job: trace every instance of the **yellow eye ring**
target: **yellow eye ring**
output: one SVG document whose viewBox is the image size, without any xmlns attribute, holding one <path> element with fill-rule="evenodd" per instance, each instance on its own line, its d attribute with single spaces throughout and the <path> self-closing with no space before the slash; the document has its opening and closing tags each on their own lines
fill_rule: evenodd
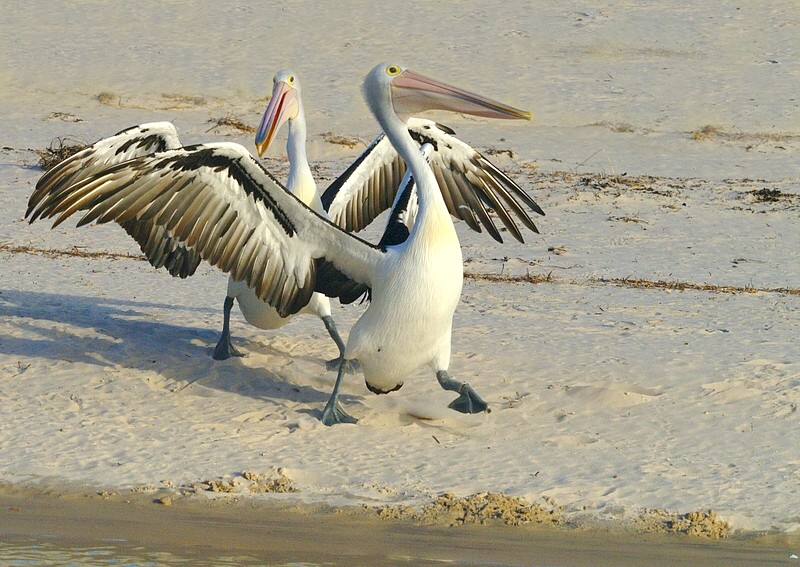
<svg viewBox="0 0 800 567">
<path fill-rule="evenodd" d="M 290 75 L 287 79 L 287 81 L 289 85 L 293 85 L 295 81 L 295 77 Z"/>
<path fill-rule="evenodd" d="M 391 76 L 394 76 L 400 74 L 401 70 L 400 66 L 394 65 L 388 65 L 386 69 L 386 73 Z"/>
</svg>

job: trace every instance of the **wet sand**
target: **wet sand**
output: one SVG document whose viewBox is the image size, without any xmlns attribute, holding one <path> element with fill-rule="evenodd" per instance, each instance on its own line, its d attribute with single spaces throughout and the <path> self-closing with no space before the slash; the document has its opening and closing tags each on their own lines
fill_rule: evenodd
<svg viewBox="0 0 800 567">
<path fill-rule="evenodd" d="M 52 538 L 69 545 L 96 545 L 100 542 L 119 541 L 188 558 L 244 556 L 274 565 L 286 562 L 323 563 L 327 565 L 432 565 L 444 562 L 453 565 L 623 566 L 698 565 L 710 566 L 795 565 L 800 561 L 792 556 L 800 550 L 800 539 L 788 534 L 712 541 L 686 537 L 538 527 L 534 526 L 510 527 L 465 526 L 457 527 L 419 526 L 409 522 L 382 520 L 363 514 L 288 504 L 272 504 L 234 499 L 177 498 L 168 505 L 160 503 L 162 495 L 150 493 L 98 494 L 85 491 L 62 493 L 53 490 L 9 487 L 0 490 L 0 541 Z"/>
</svg>

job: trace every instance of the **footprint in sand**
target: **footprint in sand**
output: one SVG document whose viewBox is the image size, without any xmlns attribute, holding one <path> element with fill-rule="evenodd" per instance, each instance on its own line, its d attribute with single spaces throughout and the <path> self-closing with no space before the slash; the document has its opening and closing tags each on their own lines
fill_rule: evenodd
<svg viewBox="0 0 800 567">
<path fill-rule="evenodd" d="M 663 393 L 662 389 L 654 388 L 646 388 L 634 385 L 621 383 L 603 383 L 599 384 L 580 385 L 571 387 L 565 392 L 569 397 L 598 406 L 613 408 L 631 407 L 652 401 Z"/>
</svg>

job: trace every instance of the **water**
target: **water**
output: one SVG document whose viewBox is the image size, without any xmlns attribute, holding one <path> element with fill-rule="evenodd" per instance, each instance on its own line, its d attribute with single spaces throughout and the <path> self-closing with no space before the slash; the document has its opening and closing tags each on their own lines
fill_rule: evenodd
<svg viewBox="0 0 800 567">
<path fill-rule="evenodd" d="M 249 555 L 223 556 L 202 556 L 178 555 L 165 551 L 158 551 L 130 544 L 123 540 L 114 540 L 92 545 L 77 545 L 57 538 L 47 540 L 23 539 L 0 541 L 0 567 L 28 566 L 89 567 L 106 567 L 110 565 L 124 567 L 165 567 L 190 565 L 196 567 L 316 567 L 317 563 L 265 561 Z"/>
</svg>

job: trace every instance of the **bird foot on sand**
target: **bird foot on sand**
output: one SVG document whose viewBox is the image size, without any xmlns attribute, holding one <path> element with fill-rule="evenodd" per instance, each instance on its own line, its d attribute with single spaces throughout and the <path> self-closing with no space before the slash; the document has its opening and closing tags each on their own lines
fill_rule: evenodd
<svg viewBox="0 0 800 567">
<path fill-rule="evenodd" d="M 333 402 L 332 404 L 330 400 L 323 411 L 321 420 L 324 425 L 329 426 L 342 423 L 347 423 L 354 424 L 358 422 L 358 420 L 347 413 L 337 401 Z"/>
<path fill-rule="evenodd" d="M 214 349 L 213 356 L 214 360 L 225 360 L 232 357 L 243 357 L 246 355 L 234 347 L 230 339 L 226 340 L 222 337 Z"/>
<path fill-rule="evenodd" d="M 490 413 L 487 403 L 465 382 L 460 389 L 460 396 L 448 405 L 449 408 L 463 413 L 472 414 L 484 412 Z"/>
</svg>

